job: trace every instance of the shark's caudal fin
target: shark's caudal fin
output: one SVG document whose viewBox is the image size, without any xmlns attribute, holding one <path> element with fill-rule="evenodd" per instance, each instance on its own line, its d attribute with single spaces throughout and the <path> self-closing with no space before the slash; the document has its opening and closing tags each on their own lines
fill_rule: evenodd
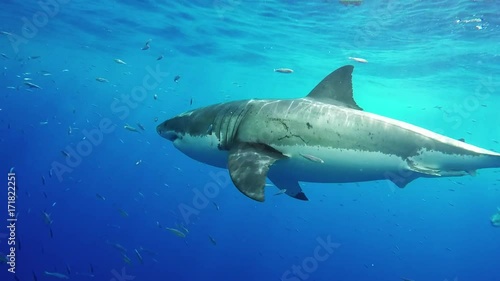
<svg viewBox="0 0 500 281">
<path fill-rule="evenodd" d="M 354 67 L 351 65 L 347 65 L 337 69 L 327 76 L 309 93 L 307 97 L 321 101 L 327 103 L 333 103 L 337 104 L 339 103 L 347 107 L 354 109 L 363 110 L 356 103 L 353 98 L 352 81 L 352 72 Z"/>
</svg>

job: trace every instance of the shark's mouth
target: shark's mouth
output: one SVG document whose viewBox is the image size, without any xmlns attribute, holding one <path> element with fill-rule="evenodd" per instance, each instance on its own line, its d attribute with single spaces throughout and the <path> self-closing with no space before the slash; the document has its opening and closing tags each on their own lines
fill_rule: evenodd
<svg viewBox="0 0 500 281">
<path fill-rule="evenodd" d="M 179 138 L 180 137 L 179 134 L 174 131 L 170 130 L 162 130 L 159 125 L 157 128 L 157 130 L 158 134 L 164 138 L 173 142 Z"/>
<path fill-rule="evenodd" d="M 165 138 L 173 142 L 178 139 L 179 139 L 180 136 L 176 133 L 174 131 L 170 131 L 168 132 L 163 135 L 164 137 Z"/>
</svg>

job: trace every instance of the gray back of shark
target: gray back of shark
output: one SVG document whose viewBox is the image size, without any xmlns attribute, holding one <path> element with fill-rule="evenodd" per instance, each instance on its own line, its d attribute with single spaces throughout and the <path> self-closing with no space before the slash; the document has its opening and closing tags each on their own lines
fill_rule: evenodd
<svg viewBox="0 0 500 281">
<path fill-rule="evenodd" d="M 159 134 L 173 142 L 174 146 L 193 159 L 218 167 L 228 168 L 233 183 L 243 194 L 257 201 L 264 201 L 264 189 L 267 177 L 280 189 L 292 197 L 303 200 L 308 200 L 298 181 L 332 183 L 355 182 L 388 179 L 401 188 L 418 177 L 439 177 L 473 175 L 477 169 L 500 167 L 500 154 L 453 139 L 404 122 L 363 111 L 353 99 L 352 84 L 353 66 L 347 65 L 336 70 L 322 80 L 305 98 L 264 100 L 254 99 L 217 104 L 181 114 L 160 124 L 157 128 Z"/>
</svg>

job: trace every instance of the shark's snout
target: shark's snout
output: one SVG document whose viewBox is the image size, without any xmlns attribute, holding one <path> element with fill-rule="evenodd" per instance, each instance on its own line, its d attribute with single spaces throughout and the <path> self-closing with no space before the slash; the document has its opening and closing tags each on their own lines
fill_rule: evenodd
<svg viewBox="0 0 500 281">
<path fill-rule="evenodd" d="M 162 123 L 163 124 L 158 125 L 156 129 L 158 134 L 164 138 L 169 140 L 173 142 L 177 139 L 179 138 L 179 134 L 174 131 L 168 128 L 168 120 Z"/>
</svg>

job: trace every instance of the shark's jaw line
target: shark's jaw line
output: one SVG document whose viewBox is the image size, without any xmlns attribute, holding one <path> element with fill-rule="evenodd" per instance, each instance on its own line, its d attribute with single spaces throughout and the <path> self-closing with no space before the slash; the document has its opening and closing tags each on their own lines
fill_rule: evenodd
<svg viewBox="0 0 500 281">
<path fill-rule="evenodd" d="M 308 200 L 298 182 L 355 182 L 388 179 L 401 188 L 418 177 L 441 177 L 474 174 L 476 169 L 500 167 L 500 154 L 459 141 L 401 121 L 362 111 L 352 97 L 352 66 L 345 66 L 336 70 L 323 79 L 305 98 L 282 100 L 260 100 L 256 99 L 223 103 L 187 112 L 165 121 L 157 127 L 158 134 L 172 141 L 176 148 L 195 160 L 222 168 L 228 168 L 234 184 L 244 194 L 257 201 L 264 201 L 264 189 L 267 176 L 279 188 L 292 197 L 303 200 Z"/>
</svg>

